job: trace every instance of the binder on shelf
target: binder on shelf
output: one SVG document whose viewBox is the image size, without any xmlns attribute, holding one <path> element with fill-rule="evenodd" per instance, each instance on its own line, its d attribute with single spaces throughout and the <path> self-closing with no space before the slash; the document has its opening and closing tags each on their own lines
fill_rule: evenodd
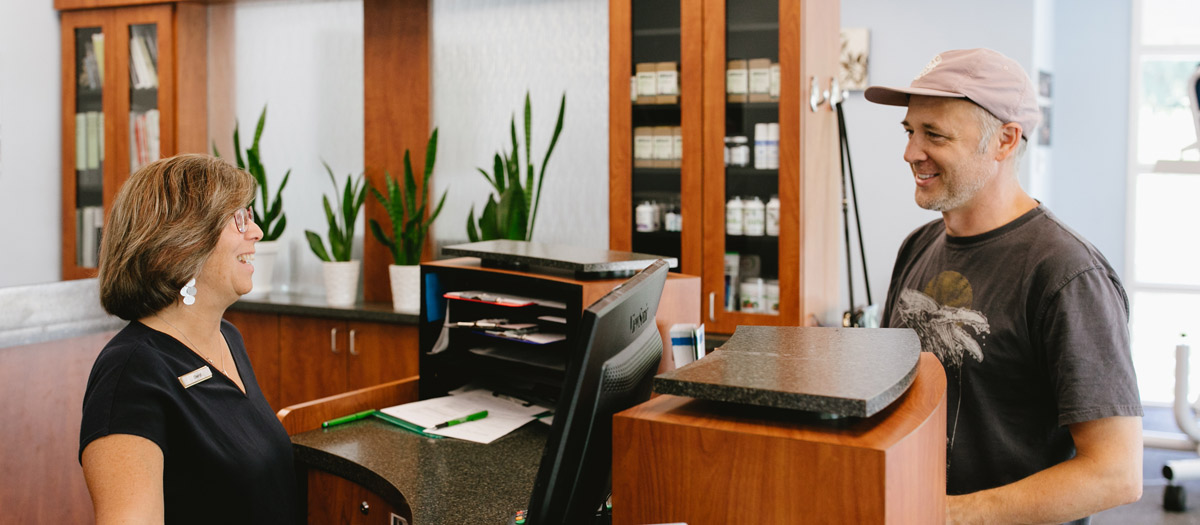
<svg viewBox="0 0 1200 525">
<path fill-rule="evenodd" d="M 75 133 L 76 144 L 75 157 L 76 165 L 75 169 L 79 171 L 87 170 L 88 152 L 88 130 L 87 115 L 84 111 L 75 114 Z"/>
<path fill-rule="evenodd" d="M 103 85 L 104 67 L 104 35 L 101 31 L 91 34 L 92 55 L 95 62 L 96 84 L 91 87 L 94 89 L 98 89 Z"/>
<path fill-rule="evenodd" d="M 86 113 L 86 130 L 87 135 L 86 140 L 86 169 L 100 169 L 101 149 L 100 145 L 101 135 L 100 121 L 101 113 L 92 111 Z"/>
</svg>

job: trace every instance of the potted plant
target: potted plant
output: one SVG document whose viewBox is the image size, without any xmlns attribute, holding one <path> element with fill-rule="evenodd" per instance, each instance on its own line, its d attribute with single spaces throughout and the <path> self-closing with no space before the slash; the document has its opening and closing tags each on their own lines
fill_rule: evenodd
<svg viewBox="0 0 1200 525">
<path fill-rule="evenodd" d="M 435 128 L 428 140 L 422 184 L 418 190 L 411 165 L 409 150 L 405 150 L 403 187 L 385 171 L 385 191 L 381 192 L 371 185 L 370 190 L 385 210 L 391 224 L 390 235 L 386 233 L 377 221 L 370 219 L 370 226 L 374 235 L 392 254 L 394 264 L 389 265 L 389 270 L 394 310 L 402 312 L 415 313 L 419 311 L 420 273 L 419 265 L 426 236 L 430 226 L 440 213 L 448 191 L 444 191 L 435 209 L 426 217 L 429 182 L 435 162 L 437 146 L 437 129 Z"/>
<path fill-rule="evenodd" d="M 531 147 L 531 102 L 527 91 L 524 105 L 525 164 L 522 170 L 514 116 L 510 128 L 512 153 L 498 152 L 494 157 L 494 174 L 490 175 L 482 168 L 477 169 L 492 186 L 495 192 L 489 199 L 477 221 L 472 206 L 468 216 L 467 229 L 468 237 L 472 242 L 495 239 L 528 240 L 532 239 L 547 164 L 562 130 L 565 107 L 565 92 L 562 98 L 554 132 L 535 183 Z M 520 182 L 523 170 L 525 174 L 525 183 Z"/>
<path fill-rule="evenodd" d="M 251 206 L 254 222 L 263 230 L 263 236 L 255 245 L 255 271 L 252 275 L 252 294 L 265 294 L 272 290 L 272 279 L 276 256 L 280 249 L 279 239 L 286 226 L 286 217 L 282 210 L 282 202 L 281 193 L 288 181 L 290 168 L 285 174 L 272 199 L 265 170 L 260 160 L 259 141 L 264 128 L 267 108 L 264 106 L 257 123 L 252 145 L 246 151 L 245 161 L 243 160 L 239 138 L 239 124 L 235 122 L 235 129 L 233 138 L 237 167 L 250 173 L 256 181 L 261 194 L 252 201 Z M 220 157 L 214 141 L 213 146 L 213 156 Z"/>
<path fill-rule="evenodd" d="M 328 196 L 323 195 L 322 199 L 328 226 L 329 251 L 326 250 L 322 238 L 312 230 L 305 230 L 305 234 L 311 249 L 316 256 L 322 260 L 327 303 L 333 306 L 350 306 L 356 303 L 361 260 L 351 260 L 355 226 L 358 214 L 365 200 L 366 186 L 362 173 L 356 178 L 351 175 L 347 175 L 345 186 L 341 189 L 341 199 L 337 198 L 339 190 L 334 174 L 328 164 L 322 161 L 333 185 L 336 205 L 336 212 L 330 204 Z"/>
</svg>

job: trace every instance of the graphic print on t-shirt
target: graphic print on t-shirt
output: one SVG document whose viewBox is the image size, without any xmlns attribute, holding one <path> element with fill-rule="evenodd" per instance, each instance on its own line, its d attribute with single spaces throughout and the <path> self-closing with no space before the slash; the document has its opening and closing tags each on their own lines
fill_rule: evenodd
<svg viewBox="0 0 1200 525">
<path fill-rule="evenodd" d="M 923 350 L 933 353 L 942 363 L 948 375 L 954 375 L 959 383 L 953 416 L 953 420 L 949 422 L 947 442 L 947 472 L 950 467 L 950 459 L 956 433 L 959 413 L 962 403 L 962 366 L 964 355 L 968 355 L 979 363 L 984 359 L 983 347 L 967 329 L 973 330 L 975 334 L 982 335 L 990 333 L 990 326 L 986 317 L 982 312 L 972 310 L 973 292 L 970 283 L 963 275 L 953 271 L 943 271 L 926 284 L 924 292 L 913 289 L 903 289 L 900 293 L 896 307 L 897 313 L 905 325 L 917 332 Z"/>
<path fill-rule="evenodd" d="M 946 367 L 960 368 L 965 354 L 979 362 L 984 360 L 983 349 L 967 329 L 971 329 L 976 334 L 990 334 L 990 326 L 984 313 L 970 309 L 973 295 L 969 281 L 958 272 L 944 271 L 932 279 L 925 287 L 924 293 L 913 289 L 905 289 L 900 292 L 896 311 L 905 325 L 917 331 L 923 350 L 933 353 Z"/>
</svg>

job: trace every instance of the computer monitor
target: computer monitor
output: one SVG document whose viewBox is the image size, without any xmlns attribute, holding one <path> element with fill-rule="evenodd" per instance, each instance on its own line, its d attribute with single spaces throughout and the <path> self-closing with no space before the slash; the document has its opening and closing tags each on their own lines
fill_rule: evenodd
<svg viewBox="0 0 1200 525">
<path fill-rule="evenodd" d="M 528 511 L 528 524 L 589 524 L 611 491 L 612 419 L 614 414 L 649 399 L 651 384 L 662 354 L 663 344 L 655 323 L 655 317 L 668 272 L 668 264 L 660 259 L 641 271 L 584 310 L 579 333 L 579 345 L 570 359 L 545 450 L 537 475 Z"/>
</svg>

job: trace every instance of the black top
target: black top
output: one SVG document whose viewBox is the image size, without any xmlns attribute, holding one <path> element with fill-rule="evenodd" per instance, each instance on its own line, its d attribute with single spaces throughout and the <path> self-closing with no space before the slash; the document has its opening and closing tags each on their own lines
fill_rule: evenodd
<svg viewBox="0 0 1200 525">
<path fill-rule="evenodd" d="M 257 385 L 240 333 L 232 324 L 222 320 L 221 329 L 246 389 L 245 395 L 231 380 L 177 340 L 135 321 L 130 323 L 105 346 L 92 368 L 84 398 L 79 455 L 92 440 L 111 434 L 139 435 L 157 444 L 163 452 L 165 521 L 169 524 L 200 523 L 297 523 L 299 501 L 290 440 Z M 213 377 L 185 389 L 178 377 L 208 365 Z"/>
<path fill-rule="evenodd" d="M 917 229 L 903 244 L 896 262 L 883 318 L 885 326 L 914 328 L 924 349 L 938 356 L 947 373 L 947 494 L 965 494 L 1014 482 L 1071 458 L 1076 453 L 1068 425 L 1115 416 L 1142 416 L 1142 409 L 1129 345 L 1127 296 L 1117 276 L 1099 251 L 1052 215 L 1043 205 L 992 231 L 969 237 L 949 237 L 941 219 Z"/>
</svg>

